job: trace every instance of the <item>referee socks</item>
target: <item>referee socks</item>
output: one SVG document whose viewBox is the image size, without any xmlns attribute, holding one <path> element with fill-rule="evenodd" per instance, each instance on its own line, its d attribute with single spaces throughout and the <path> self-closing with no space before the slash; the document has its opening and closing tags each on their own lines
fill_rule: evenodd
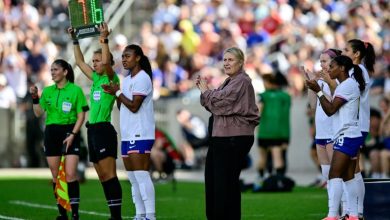
<svg viewBox="0 0 390 220">
<path fill-rule="evenodd" d="M 121 186 L 117 177 L 114 177 L 104 182 L 101 182 L 107 202 L 107 204 L 110 210 L 111 216 L 111 218 L 117 220 L 121 219 L 121 215 L 122 195 L 122 191 Z"/>
</svg>

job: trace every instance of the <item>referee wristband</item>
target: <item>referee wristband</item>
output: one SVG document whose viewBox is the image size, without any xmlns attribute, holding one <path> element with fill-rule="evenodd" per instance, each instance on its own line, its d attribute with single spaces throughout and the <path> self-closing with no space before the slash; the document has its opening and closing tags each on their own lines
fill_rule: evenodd
<svg viewBox="0 0 390 220">
<path fill-rule="evenodd" d="M 32 99 L 33 104 L 39 104 L 39 97 L 37 97 L 35 98 Z"/>
<path fill-rule="evenodd" d="M 324 95 L 322 91 L 318 91 L 320 92 L 317 92 L 317 97 L 319 98 Z"/>
<path fill-rule="evenodd" d="M 73 40 L 73 45 L 79 45 L 79 41 L 76 39 L 77 40 Z"/>
<path fill-rule="evenodd" d="M 116 91 L 115 96 L 118 97 L 122 94 L 121 90 L 117 90 L 119 91 Z"/>
</svg>

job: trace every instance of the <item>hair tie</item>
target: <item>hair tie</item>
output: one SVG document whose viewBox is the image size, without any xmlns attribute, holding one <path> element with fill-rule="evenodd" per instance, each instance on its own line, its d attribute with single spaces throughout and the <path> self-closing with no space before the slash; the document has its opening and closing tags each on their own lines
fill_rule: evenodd
<svg viewBox="0 0 390 220">
<path fill-rule="evenodd" d="M 364 45 L 367 50 L 368 44 L 368 42 L 364 42 Z"/>
<path fill-rule="evenodd" d="M 337 55 L 333 50 L 329 49 L 326 50 L 321 53 L 329 55 L 330 58 L 334 58 L 338 56 Z"/>
</svg>

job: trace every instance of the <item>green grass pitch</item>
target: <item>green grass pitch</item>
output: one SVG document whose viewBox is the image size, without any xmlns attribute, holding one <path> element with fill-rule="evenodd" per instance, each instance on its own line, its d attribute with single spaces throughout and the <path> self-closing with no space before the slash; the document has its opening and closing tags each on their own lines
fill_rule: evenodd
<svg viewBox="0 0 390 220">
<path fill-rule="evenodd" d="M 327 209 L 327 201 L 326 190 L 313 188 L 297 187 L 292 192 L 284 193 L 255 193 L 247 192 L 242 194 L 242 220 L 265 220 L 276 220 L 320 219 L 326 215 Z M 0 179 L 0 219 L 5 219 L 22 220 L 26 219 L 35 220 L 54 219 L 57 215 L 57 211 L 53 194 L 51 188 L 51 184 L 49 180 L 36 179 Z M 183 182 L 177 182 L 175 192 L 171 182 L 163 184 L 155 184 L 157 219 L 176 220 L 174 219 L 201 220 L 205 219 L 204 186 L 202 183 Z M 89 180 L 85 183 L 81 184 L 80 219 L 85 220 L 109 219 L 109 213 L 100 183 L 96 180 Z M 131 219 L 135 212 L 131 200 L 130 189 L 130 185 L 128 181 L 121 181 L 123 196 L 122 216 L 126 219 Z"/>
</svg>

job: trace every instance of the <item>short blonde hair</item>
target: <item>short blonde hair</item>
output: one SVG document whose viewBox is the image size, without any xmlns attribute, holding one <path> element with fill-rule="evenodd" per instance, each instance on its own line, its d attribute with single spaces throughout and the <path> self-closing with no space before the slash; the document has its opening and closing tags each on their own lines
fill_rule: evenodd
<svg viewBox="0 0 390 220">
<path fill-rule="evenodd" d="M 227 49 L 226 49 L 223 54 L 228 53 L 230 53 L 234 55 L 242 64 L 243 65 L 245 61 L 245 57 L 243 51 L 237 47 L 231 47 Z"/>
</svg>

